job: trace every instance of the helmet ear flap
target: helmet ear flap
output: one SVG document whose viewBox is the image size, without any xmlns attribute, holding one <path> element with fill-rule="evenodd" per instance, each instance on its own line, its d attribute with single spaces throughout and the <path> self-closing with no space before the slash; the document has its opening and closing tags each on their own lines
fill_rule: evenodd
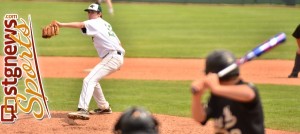
<svg viewBox="0 0 300 134">
<path fill-rule="evenodd" d="M 157 120 L 154 118 L 152 118 L 154 123 L 154 130 L 157 134 L 159 130 L 158 129 L 159 124 Z"/>
<path fill-rule="evenodd" d="M 122 128 L 123 126 L 122 125 L 124 124 L 125 120 L 128 120 L 132 114 L 133 114 L 136 109 L 137 108 L 132 108 L 128 110 L 121 115 L 121 117 L 120 117 L 115 125 L 114 130 L 115 134 L 121 134 Z"/>
<path fill-rule="evenodd" d="M 121 123 L 124 118 L 123 116 L 125 115 L 122 115 L 117 122 L 114 127 L 114 134 L 121 134 Z"/>
</svg>

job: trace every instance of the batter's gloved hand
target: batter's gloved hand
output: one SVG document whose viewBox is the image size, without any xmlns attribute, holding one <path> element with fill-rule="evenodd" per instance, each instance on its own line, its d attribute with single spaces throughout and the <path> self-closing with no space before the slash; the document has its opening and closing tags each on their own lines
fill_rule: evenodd
<svg viewBox="0 0 300 134">
<path fill-rule="evenodd" d="M 52 21 L 49 25 L 45 26 L 42 30 L 42 37 L 45 38 L 51 38 L 51 37 L 59 34 L 59 24 L 58 26 L 57 21 L 53 20 L 55 21 Z"/>
</svg>

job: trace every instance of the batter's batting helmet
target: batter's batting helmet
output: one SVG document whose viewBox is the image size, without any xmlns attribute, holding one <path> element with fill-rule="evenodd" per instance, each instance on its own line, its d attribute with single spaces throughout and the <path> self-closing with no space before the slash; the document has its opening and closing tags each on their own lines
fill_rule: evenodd
<svg viewBox="0 0 300 134">
<path fill-rule="evenodd" d="M 213 73 L 217 73 L 228 66 L 236 62 L 236 57 L 230 52 L 226 50 L 216 50 L 212 52 L 207 56 L 206 61 L 205 73 L 208 74 L 209 72 Z M 239 76 L 239 69 L 237 66 L 237 68 L 233 70 L 229 73 L 219 79 L 222 81 L 230 79 L 230 78 L 235 76 Z"/>
<path fill-rule="evenodd" d="M 124 112 L 118 120 L 116 124 L 115 123 L 114 132 L 116 134 L 158 134 L 158 123 L 156 119 L 147 111 L 141 108 L 133 107 Z"/>
</svg>

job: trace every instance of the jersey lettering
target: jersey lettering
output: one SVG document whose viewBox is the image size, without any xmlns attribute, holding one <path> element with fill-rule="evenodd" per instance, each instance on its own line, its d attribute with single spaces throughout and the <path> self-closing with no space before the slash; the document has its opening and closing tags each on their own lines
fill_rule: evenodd
<svg viewBox="0 0 300 134">
<path fill-rule="evenodd" d="M 227 106 L 225 107 L 224 107 L 223 111 L 223 115 L 217 119 L 215 119 L 215 125 L 216 133 L 233 134 L 241 134 L 241 130 L 237 129 L 239 128 L 231 129 L 229 132 L 228 130 L 234 126 L 237 122 L 237 118 L 233 115 L 232 114 L 231 110 L 230 112 L 230 108 L 231 107 Z"/>
<path fill-rule="evenodd" d="M 106 27 L 108 31 L 108 35 L 114 37 L 116 37 L 115 34 L 112 29 L 111 25 L 107 24 L 105 24 Z"/>
</svg>

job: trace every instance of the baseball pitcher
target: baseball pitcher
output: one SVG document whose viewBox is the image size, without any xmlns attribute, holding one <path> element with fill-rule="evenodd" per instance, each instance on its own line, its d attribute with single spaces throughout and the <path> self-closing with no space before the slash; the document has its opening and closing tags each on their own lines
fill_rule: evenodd
<svg viewBox="0 0 300 134">
<path fill-rule="evenodd" d="M 77 111 L 69 113 L 67 117 L 74 119 L 78 119 L 89 120 L 89 114 L 107 114 L 112 113 L 111 107 L 105 98 L 101 86 L 99 82 L 102 78 L 118 70 L 123 64 L 124 57 L 125 51 L 122 47 L 120 41 L 117 36 L 114 32 L 111 25 L 102 18 L 102 11 L 101 7 L 99 3 L 94 3 L 90 5 L 83 11 L 87 11 L 88 20 L 81 22 L 74 22 L 64 23 L 56 21 L 52 22 L 49 26 L 46 26 L 43 30 L 43 37 L 48 38 L 58 34 L 55 34 L 59 28 L 76 28 L 81 29 L 82 33 L 88 36 L 91 36 L 95 48 L 100 58 L 102 59 L 101 62 L 96 65 L 88 75 L 88 76 L 84 78 Z M 93 96 L 99 108 L 88 112 L 89 104 L 91 100 L 92 96 Z"/>
</svg>

